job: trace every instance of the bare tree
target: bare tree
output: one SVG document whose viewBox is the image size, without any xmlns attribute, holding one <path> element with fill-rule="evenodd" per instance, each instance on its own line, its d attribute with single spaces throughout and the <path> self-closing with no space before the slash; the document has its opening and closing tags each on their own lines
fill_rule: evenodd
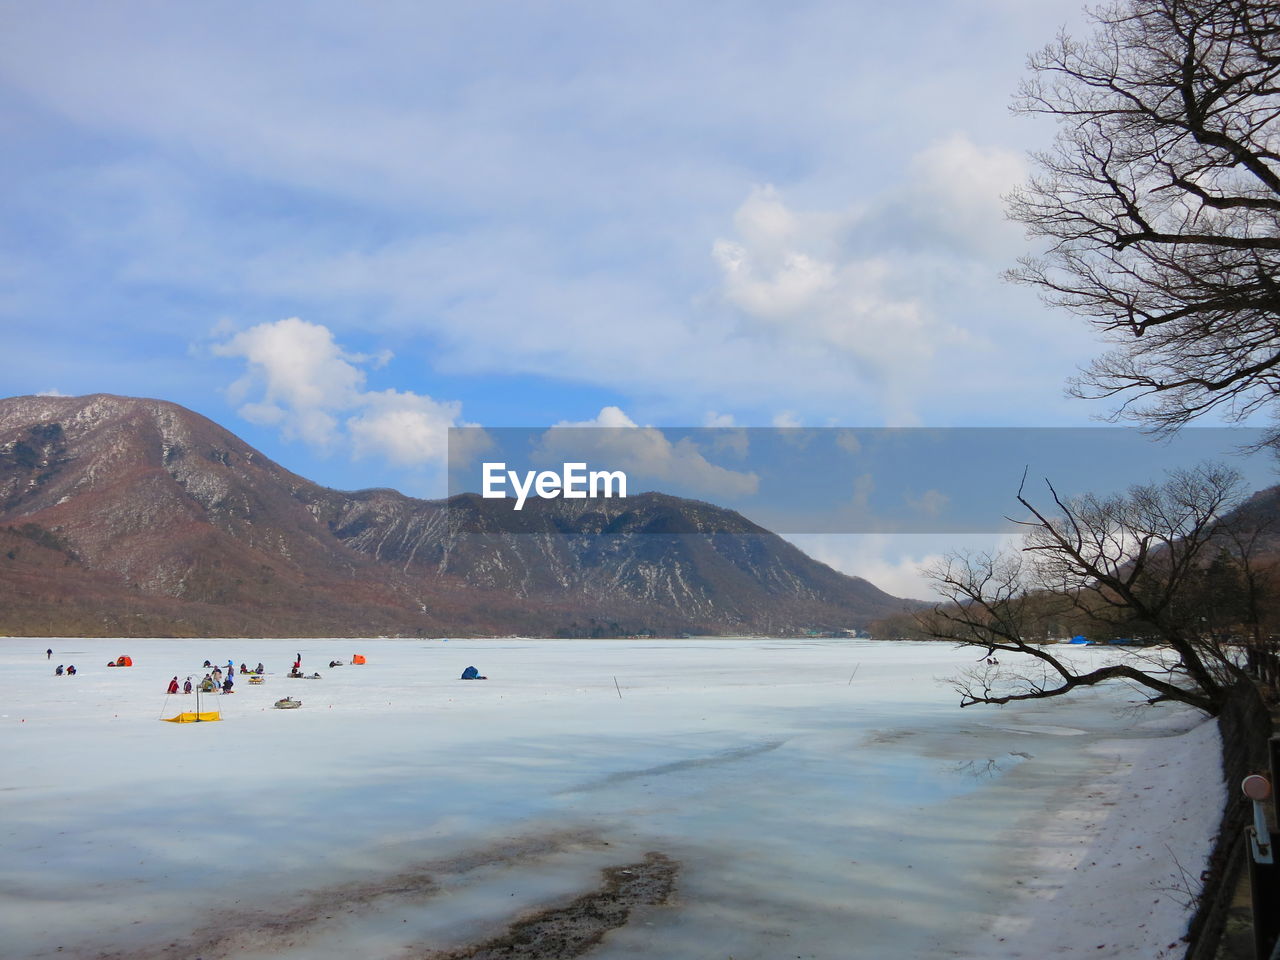
<svg viewBox="0 0 1280 960">
<path fill-rule="evenodd" d="M 1271 0 L 1120 0 L 1092 12 L 1097 31 L 1083 43 L 1064 35 L 1028 60 L 1031 74 L 1019 91 L 1014 111 L 1055 117 L 1061 124 L 1052 149 L 1033 155 L 1036 175 L 1010 198 L 1010 215 L 1048 243 L 1044 254 L 1025 258 L 1009 276 L 1037 288 L 1047 302 L 1083 315 L 1114 345 L 1071 383 L 1076 396 L 1121 400 L 1116 416 L 1136 419 L 1158 430 L 1175 429 L 1211 409 L 1238 420 L 1276 400 L 1280 389 L 1280 5 Z"/>
<path fill-rule="evenodd" d="M 1019 489 L 1017 500 L 1029 513 L 1022 550 L 995 555 L 952 555 L 928 572 L 944 602 L 921 620 L 930 635 L 982 650 L 981 665 L 955 681 L 963 706 L 1052 697 L 1107 680 L 1127 680 L 1144 690 L 1149 702 L 1181 701 L 1216 716 L 1227 700 L 1233 682 L 1243 675 L 1225 638 L 1207 628 L 1199 585 L 1227 529 L 1226 513 L 1240 501 L 1240 476 L 1229 468 L 1209 465 L 1172 473 L 1162 484 L 1132 487 L 1127 493 L 1106 498 L 1088 495 L 1064 501 L 1048 484 L 1053 510 L 1037 508 Z M 1053 645 L 1045 644 L 1041 626 L 1050 618 L 1068 617 L 1154 644 L 1129 651 L 1123 660 L 1080 673 Z M 1016 663 L 998 663 L 1000 653 L 1026 655 Z"/>
</svg>

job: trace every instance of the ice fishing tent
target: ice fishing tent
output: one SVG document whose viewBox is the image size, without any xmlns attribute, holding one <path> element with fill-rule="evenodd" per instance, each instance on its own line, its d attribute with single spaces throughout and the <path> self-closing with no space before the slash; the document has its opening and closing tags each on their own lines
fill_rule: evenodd
<svg viewBox="0 0 1280 960">
<path fill-rule="evenodd" d="M 131 657 L 126 655 L 121 655 L 114 661 L 108 664 L 108 666 L 114 666 L 118 667 L 133 666 L 133 662 Z"/>
<path fill-rule="evenodd" d="M 352 656 L 352 664 L 366 664 L 366 657 L 363 655 L 357 654 Z"/>
<path fill-rule="evenodd" d="M 221 721 L 221 710 L 202 710 L 200 702 L 201 696 L 199 687 L 196 687 L 196 695 L 195 710 L 181 712 L 175 716 L 161 719 L 166 722 L 177 723 L 187 723 Z"/>
<path fill-rule="evenodd" d="M 167 718 L 162 718 L 165 722 L 180 723 L 203 722 L 220 721 L 222 717 L 219 710 L 209 711 L 183 712 L 173 717 Z"/>
<path fill-rule="evenodd" d="M 480 676 L 478 669 L 474 666 L 468 666 L 463 672 L 460 679 L 467 680 L 471 680 L 478 679 Z"/>
</svg>

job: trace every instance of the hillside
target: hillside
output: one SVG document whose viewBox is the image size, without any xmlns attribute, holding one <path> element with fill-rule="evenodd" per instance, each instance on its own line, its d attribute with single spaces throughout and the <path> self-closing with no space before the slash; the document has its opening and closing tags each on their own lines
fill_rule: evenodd
<svg viewBox="0 0 1280 960">
<path fill-rule="evenodd" d="M 518 533 L 493 521 L 503 504 L 467 494 L 447 501 L 414 499 L 390 490 L 343 492 L 322 487 L 284 469 L 222 427 L 182 407 L 162 401 L 95 395 L 84 397 L 18 397 L 0 401 L 0 633 L 111 635 L 482 635 L 520 633 L 572 636 L 651 633 L 786 633 L 862 626 L 905 605 L 864 580 L 838 573 L 738 514 L 706 503 L 649 493 L 618 501 L 535 501 L 525 509 Z"/>
</svg>

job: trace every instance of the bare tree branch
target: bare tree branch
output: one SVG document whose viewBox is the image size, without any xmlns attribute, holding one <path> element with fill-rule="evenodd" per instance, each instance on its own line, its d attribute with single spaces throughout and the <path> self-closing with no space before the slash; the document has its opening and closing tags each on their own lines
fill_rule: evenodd
<svg viewBox="0 0 1280 960">
<path fill-rule="evenodd" d="M 1114 416 L 1138 420 L 1159 431 L 1175 429 L 1210 411 L 1241 419 L 1280 398 L 1280 71 L 1280 6 L 1268 0 L 1118 0 L 1092 13 L 1097 29 L 1085 42 L 1063 36 L 1033 56 L 1014 106 L 1015 112 L 1054 116 L 1061 124 L 1052 148 L 1033 157 L 1037 175 L 1008 198 L 1010 216 L 1047 244 L 1042 254 L 1025 258 L 1007 276 L 1037 288 L 1046 302 L 1084 316 L 1112 345 L 1070 384 L 1077 397 L 1120 399 Z"/>
<path fill-rule="evenodd" d="M 1224 519 L 1240 499 L 1240 477 L 1223 466 L 1203 465 L 1192 470 L 1172 472 L 1162 484 L 1133 487 L 1121 496 L 1064 498 L 1046 481 L 1053 510 L 1039 508 L 1025 493 L 1025 476 L 1016 498 L 1029 515 L 1021 550 L 999 554 L 952 554 L 928 571 L 942 602 L 919 620 L 927 635 L 983 650 L 984 665 L 953 682 L 963 705 L 996 704 L 1064 695 L 1078 688 L 1120 679 L 1141 687 L 1148 702 L 1180 701 L 1216 715 L 1242 671 L 1218 627 L 1229 596 L 1235 605 L 1227 616 L 1233 625 L 1260 617 L 1257 592 L 1250 596 L 1246 585 L 1263 583 L 1256 571 L 1256 538 Z M 1081 672 L 1054 645 L 1045 643 L 1047 623 L 1087 624 L 1107 635 L 1140 638 L 1159 652 L 1137 650 L 1123 661 Z M 996 654 L 1019 654 L 1019 666 L 998 663 Z M 1222 558 L 1231 544 L 1237 545 L 1230 562 Z"/>
</svg>

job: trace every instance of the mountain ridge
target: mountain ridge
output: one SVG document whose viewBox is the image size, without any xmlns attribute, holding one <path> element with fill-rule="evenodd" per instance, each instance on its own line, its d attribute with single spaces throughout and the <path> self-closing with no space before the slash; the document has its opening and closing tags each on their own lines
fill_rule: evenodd
<svg viewBox="0 0 1280 960">
<path fill-rule="evenodd" d="M 466 493 L 444 500 L 421 500 L 382 486 L 346 492 L 316 484 L 285 468 L 209 418 L 167 401 L 96 394 L 83 397 L 17 397 L 0 400 L 0 633 L 74 631 L 82 634 L 397 635 L 784 633 L 857 627 L 918 603 L 895 599 L 862 579 L 839 573 L 734 511 L 653 491 L 613 501 L 536 500 L 528 504 L 513 534 L 509 515 L 495 522 L 502 503 Z"/>
</svg>

